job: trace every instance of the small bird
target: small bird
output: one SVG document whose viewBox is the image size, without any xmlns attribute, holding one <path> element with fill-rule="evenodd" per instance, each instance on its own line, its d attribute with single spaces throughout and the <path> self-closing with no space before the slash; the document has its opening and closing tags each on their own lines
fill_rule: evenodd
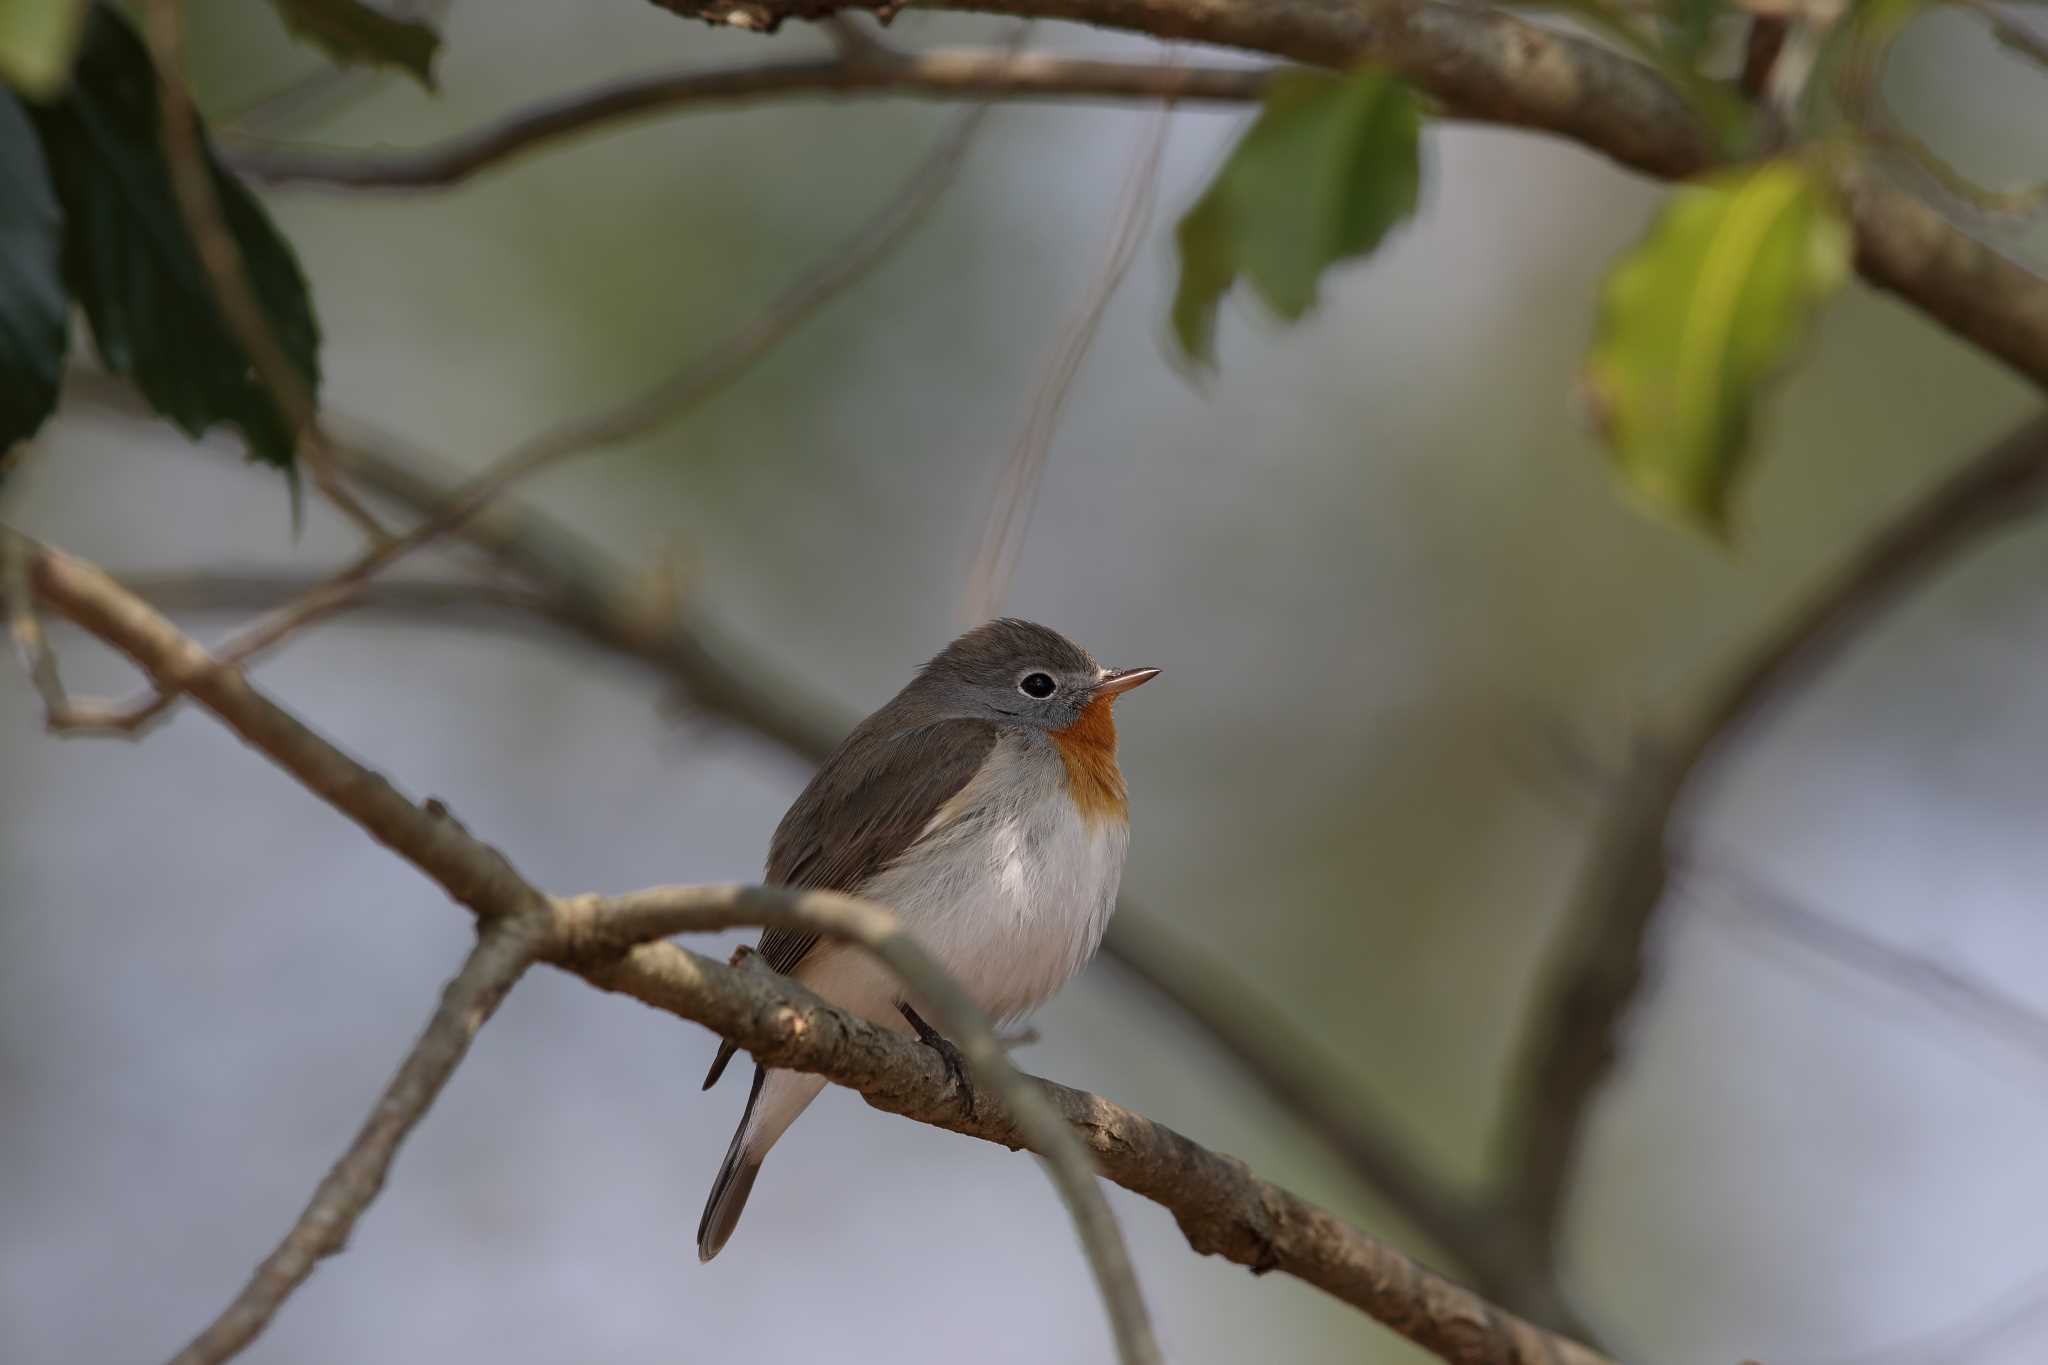
<svg viewBox="0 0 2048 1365">
<path fill-rule="evenodd" d="M 773 835 L 766 870 L 767 882 L 843 892 L 885 904 L 998 1025 L 1014 1022 L 1053 996 L 1095 953 L 1114 907 L 1128 844 L 1126 788 L 1116 758 L 1115 699 L 1158 675 L 1156 668 L 1110 670 L 1053 629 L 1002 618 L 969 630 L 928 662 L 913 680 L 840 743 L 785 815 Z M 773 928 L 762 935 L 758 950 L 768 967 L 792 977 L 826 1000 L 882 1026 L 913 1032 L 943 1053 L 961 1084 L 958 1053 L 925 1023 L 893 972 L 857 948 Z M 821 1076 L 757 1067 L 746 1109 L 710 1192 L 697 1234 L 700 1260 L 711 1260 L 731 1237 L 767 1152 L 826 1085 Z M 715 1085 L 737 1049 L 723 1044 L 703 1085 Z"/>
</svg>

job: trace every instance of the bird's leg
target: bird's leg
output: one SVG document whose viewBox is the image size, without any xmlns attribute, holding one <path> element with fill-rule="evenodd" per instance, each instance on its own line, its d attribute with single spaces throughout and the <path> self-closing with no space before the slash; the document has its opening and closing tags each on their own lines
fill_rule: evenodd
<svg viewBox="0 0 2048 1365">
<path fill-rule="evenodd" d="M 907 1001 L 898 1001 L 898 1009 L 911 1026 L 922 1044 L 938 1053 L 959 1091 L 966 1117 L 971 1120 L 976 1117 L 976 1104 L 973 1088 L 967 1075 L 964 1058 L 957 1047 L 924 1020 Z"/>
</svg>

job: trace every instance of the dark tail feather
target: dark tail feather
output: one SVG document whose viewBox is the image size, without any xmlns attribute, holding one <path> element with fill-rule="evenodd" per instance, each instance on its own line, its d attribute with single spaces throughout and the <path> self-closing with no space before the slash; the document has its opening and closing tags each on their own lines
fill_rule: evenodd
<svg viewBox="0 0 2048 1365">
<path fill-rule="evenodd" d="M 738 1046 L 730 1041 L 722 1041 L 714 1061 L 703 1083 L 702 1089 L 707 1090 L 717 1083 L 729 1063 L 738 1050 Z"/>
<path fill-rule="evenodd" d="M 697 1236 L 700 1261 L 707 1262 L 714 1258 L 729 1239 L 739 1220 L 760 1168 L 760 1160 L 743 1152 L 743 1144 L 751 1117 L 762 1090 L 766 1071 L 757 1065 L 753 1084 L 745 1110 L 714 1182 L 701 1219 Z"/>
</svg>

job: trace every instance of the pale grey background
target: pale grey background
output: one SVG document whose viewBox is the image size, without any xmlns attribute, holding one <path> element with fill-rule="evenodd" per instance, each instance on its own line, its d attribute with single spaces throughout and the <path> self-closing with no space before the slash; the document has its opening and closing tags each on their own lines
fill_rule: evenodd
<svg viewBox="0 0 2048 1365">
<path fill-rule="evenodd" d="M 1483 1170 L 1501 1070 L 1584 843 L 1586 796 L 1544 756 L 1560 732 L 1611 762 L 1635 716 L 1682 693 L 1876 520 L 2028 409 L 2025 389 L 1900 307 L 1856 286 L 1830 311 L 1809 365 L 1773 407 L 1732 552 L 1644 519 L 1617 498 L 1570 394 L 1601 265 L 1641 230 L 1658 191 L 1571 147 L 1501 131 L 1431 129 L 1426 211 L 1367 267 L 1338 272 L 1317 317 L 1284 333 L 1242 304 L 1226 311 L 1221 376 L 1197 392 L 1162 357 L 1171 231 L 1242 116 L 1179 114 L 1155 227 L 1072 398 L 1010 603 L 1115 661 L 1168 671 L 1122 709 L 1136 830 L 1127 886 L 1312 1027 L 1449 1172 Z M 141 746 L 46 739 L 21 678 L 0 673 L 0 1351 L 14 1365 L 161 1359 L 226 1301 L 351 1133 L 464 950 L 466 916 L 202 715 L 186 711 Z M 1107 1333 L 1062 1212 L 1031 1162 L 826 1097 L 778 1152 L 731 1249 L 699 1268 L 690 1234 L 744 1087 L 697 1093 L 712 1037 L 546 972 L 520 988 L 400 1160 L 389 1193 L 250 1355 L 254 1361 L 1106 1360 Z M 1673 896 L 1656 987 L 1628 1030 L 1629 1061 L 1599 1113 L 1570 1239 L 1571 1282 L 1588 1315 L 1645 1362 L 2033 1361 L 2048 1345 L 2040 1315 L 1984 1345 L 1922 1340 L 2048 1275 L 2045 1060 L 1737 926 L 1705 887 Z M 847 713 L 874 706 L 947 637 L 987 491 L 1062 314 L 1086 284 L 1141 117 L 1124 111 L 1016 107 L 998 112 L 956 191 L 913 245 L 706 411 L 661 437 L 539 480 L 527 492 L 634 565 L 680 550 L 700 608 Z M 907 104 L 813 102 L 652 122 L 423 198 L 270 197 L 313 277 L 327 332 L 328 397 L 474 465 L 536 426 L 627 392 L 719 338 L 872 206 L 945 128 L 946 112 Z M 2028 527 L 1944 577 L 1786 711 L 1693 804 L 1696 844 L 1890 940 L 2038 999 L 2048 967 L 2042 899 L 2047 537 Z M 759 742 L 673 718 L 647 676 L 550 639 L 361 619 L 315 631 L 260 669 L 264 687 L 413 793 L 438 795 L 544 885 L 563 890 L 749 877 L 804 772 Z M 278 479 L 139 424 L 80 415 L 59 423 L 10 493 L 9 521 L 119 569 L 331 565 L 348 544 L 321 513 L 295 541 Z M 316 132 L 334 143 L 417 143 L 543 93 L 667 63 L 765 60 L 818 42 L 721 35 L 616 1 L 456 7 L 438 101 L 398 84 Z M 1197 1040 L 1096 968 L 1044 1012 L 1028 1065 L 1134 1106 L 1377 1228 L 1376 1206 Z M 1160 1209 L 1113 1191 L 1172 1359 L 1413 1360 L 1388 1334 L 1304 1286 L 1192 1256 Z M 2027 169 L 2006 60 L 1959 22 L 1901 60 L 1901 89 L 1947 102 L 1945 130 L 1996 175 Z M 194 38 L 223 108 L 313 60 L 219 3 Z M 124 669 L 67 633 L 64 660 L 79 687 L 126 691 Z M 902 41 L 987 36 L 987 26 L 910 18 Z M 1069 30 L 1039 41 L 1141 53 L 1141 45 Z"/>
</svg>

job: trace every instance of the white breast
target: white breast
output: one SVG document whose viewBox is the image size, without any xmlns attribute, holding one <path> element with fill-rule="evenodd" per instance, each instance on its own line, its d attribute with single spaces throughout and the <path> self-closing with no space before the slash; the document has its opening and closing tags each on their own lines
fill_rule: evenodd
<svg viewBox="0 0 2048 1365">
<path fill-rule="evenodd" d="M 1050 998 L 1088 961 L 1100 943 L 1115 902 L 1128 845 L 1128 824 L 1120 819 L 1084 819 L 1067 792 L 1064 766 L 1048 740 L 1012 735 L 1001 740 L 981 773 L 941 811 L 911 854 L 872 880 L 861 894 L 894 908 L 929 951 L 998 1023 L 1017 1019 Z M 879 1022 L 893 1023 L 895 991 L 838 953 L 797 974 L 820 993 Z"/>
</svg>

